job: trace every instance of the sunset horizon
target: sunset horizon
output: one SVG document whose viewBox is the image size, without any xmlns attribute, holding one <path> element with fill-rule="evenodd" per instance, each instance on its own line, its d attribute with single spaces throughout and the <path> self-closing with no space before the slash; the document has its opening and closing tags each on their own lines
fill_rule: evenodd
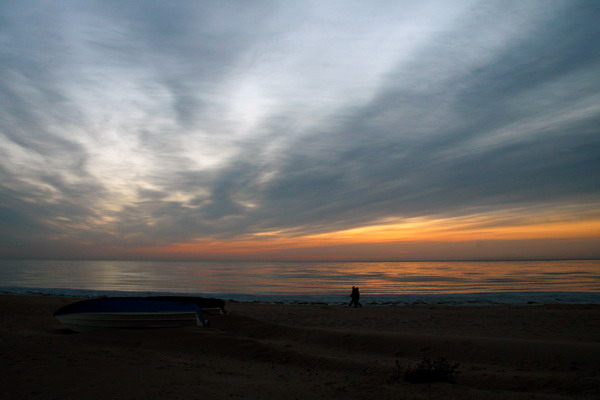
<svg viewBox="0 0 600 400">
<path fill-rule="evenodd" d="M 234 3 L 177 3 L 48 2 L 2 3 L 0 92 L 0 258 L 75 259 L 384 260 L 600 259 L 600 59 L 598 3 L 584 1 L 530 2 L 431 1 L 383 2 L 376 7 L 362 2 Z"/>
</svg>

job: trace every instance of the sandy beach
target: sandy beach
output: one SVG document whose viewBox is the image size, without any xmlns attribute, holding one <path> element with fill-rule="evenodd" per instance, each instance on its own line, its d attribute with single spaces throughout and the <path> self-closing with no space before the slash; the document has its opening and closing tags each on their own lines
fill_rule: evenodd
<svg viewBox="0 0 600 400">
<path fill-rule="evenodd" d="M 228 315 L 210 315 L 211 328 L 192 328 L 106 331 L 77 333 L 64 329 L 52 315 L 56 309 L 79 299 L 62 297 L 1 295 L 0 302 L 2 321 L 0 328 L 0 365 L 2 372 L 0 394 L 6 399 L 322 399 L 600 399 L 600 305 L 458 307 L 454 306 L 378 306 L 351 308 L 340 306 L 227 303 Z M 450 364 L 459 364 L 454 382 L 412 383 L 397 378 L 397 372 L 415 365 L 426 358 L 433 360 L 443 356 Z"/>
</svg>

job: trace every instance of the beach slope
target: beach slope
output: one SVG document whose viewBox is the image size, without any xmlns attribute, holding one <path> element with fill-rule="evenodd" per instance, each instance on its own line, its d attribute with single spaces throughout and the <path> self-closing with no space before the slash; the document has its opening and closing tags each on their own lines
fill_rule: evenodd
<svg viewBox="0 0 600 400">
<path fill-rule="evenodd" d="M 64 329 L 51 315 L 55 310 L 78 299 L 61 297 L 1 295 L 0 302 L 2 321 L 0 328 L 0 366 L 3 372 L 0 388 L 3 398 L 26 399 L 278 399 L 555 399 L 600 399 L 600 305 L 450 307 L 446 306 L 405 306 L 348 308 L 340 306 L 227 303 L 229 314 L 209 316 L 211 328 L 102 331 L 77 334 Z M 441 357 L 458 366 L 453 382 L 409 383 L 402 379 L 403 372 L 425 359 L 435 360 Z"/>
</svg>

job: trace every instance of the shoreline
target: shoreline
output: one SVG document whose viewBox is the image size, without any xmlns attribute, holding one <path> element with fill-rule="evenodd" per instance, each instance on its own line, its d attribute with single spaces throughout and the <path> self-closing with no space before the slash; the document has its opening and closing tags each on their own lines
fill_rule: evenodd
<svg viewBox="0 0 600 400">
<path fill-rule="evenodd" d="M 209 316 L 211 328 L 100 331 L 75 334 L 65 329 L 51 315 L 57 308 L 81 299 L 61 296 L 2 295 L 0 301 L 4 321 L 0 328 L 0 358 L 4 375 L 0 388 L 7 398 L 32 399 L 59 399 L 203 398 L 218 399 L 239 398 L 396 399 L 400 398 L 421 399 L 439 398 L 454 399 L 596 399 L 600 390 L 600 305 L 468 306 L 419 305 L 355 308 L 327 305 L 304 305 L 227 302 L 228 314 Z M 403 381 L 391 382 L 397 364 L 404 368 L 438 356 L 460 365 L 455 383 L 414 384 Z"/>
<path fill-rule="evenodd" d="M 476 292 L 454 293 L 400 294 L 363 294 L 360 301 L 363 305 L 376 306 L 400 306 L 423 305 L 458 306 L 515 306 L 565 304 L 600 304 L 600 292 L 538 291 L 514 291 L 510 292 Z M 266 294 L 186 292 L 152 291 L 128 291 L 85 289 L 45 288 L 6 286 L 0 286 L 0 295 L 49 296 L 83 298 L 103 297 L 154 296 L 192 296 L 220 298 L 227 301 L 243 303 L 273 304 L 320 305 L 343 305 L 349 302 L 348 293 L 334 294 Z"/>
</svg>

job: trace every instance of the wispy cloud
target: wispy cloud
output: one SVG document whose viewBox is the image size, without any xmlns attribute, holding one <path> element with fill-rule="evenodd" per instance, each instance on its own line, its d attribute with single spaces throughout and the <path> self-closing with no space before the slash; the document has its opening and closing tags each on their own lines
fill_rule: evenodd
<svg viewBox="0 0 600 400">
<path fill-rule="evenodd" d="M 2 252 L 21 254 L 57 248 L 63 253 L 111 247 L 148 247 L 206 240 L 238 239 L 271 231 L 303 236 L 360 228 L 390 220 L 462 218 L 505 210 L 545 209 L 550 216 L 569 206 L 577 209 L 573 220 L 598 213 L 600 156 L 600 44 L 600 7 L 595 1 L 403 2 L 234 2 L 203 4 L 195 2 L 55 2 L 38 0 L 0 4 L 0 227 Z"/>
</svg>

